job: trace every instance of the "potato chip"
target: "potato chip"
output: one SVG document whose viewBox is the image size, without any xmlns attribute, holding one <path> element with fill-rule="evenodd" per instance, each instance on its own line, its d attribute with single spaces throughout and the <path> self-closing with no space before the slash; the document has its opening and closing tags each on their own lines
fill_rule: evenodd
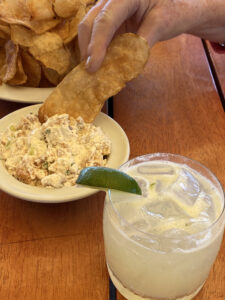
<svg viewBox="0 0 225 300">
<path fill-rule="evenodd" d="M 57 33 L 62 39 L 65 44 L 69 43 L 71 41 L 77 36 L 78 32 L 78 26 L 84 17 L 86 13 L 86 9 L 84 5 L 81 4 L 73 17 L 71 18 L 64 19 L 61 23 L 52 30 L 52 32 Z"/>
<path fill-rule="evenodd" d="M 70 70 L 71 70 L 81 62 L 80 50 L 79 48 L 78 37 L 75 38 L 75 39 L 66 45 L 67 48 L 70 52 L 70 58 L 71 56 L 70 65 Z"/>
<path fill-rule="evenodd" d="M 70 42 L 71 41 L 77 36 L 78 32 L 78 26 L 80 22 L 81 22 L 84 17 L 86 13 L 86 9 L 85 6 L 81 5 L 80 6 L 75 16 L 70 20 L 69 25 L 69 32 L 68 36 L 64 39 L 64 42 L 65 44 Z"/>
<path fill-rule="evenodd" d="M 5 63 L 6 56 L 5 49 L 4 48 L 0 48 L 0 69 Z"/>
<path fill-rule="evenodd" d="M 50 0 L 26 0 L 27 6 L 33 20 L 46 20 L 53 19 L 55 16 L 52 5 L 52 1 Z"/>
<path fill-rule="evenodd" d="M 139 36 L 129 33 L 118 36 L 112 41 L 107 51 L 107 53 L 101 68 L 94 74 L 88 73 L 85 68 L 85 63 L 83 62 L 73 69 L 54 90 L 39 109 L 39 119 L 43 122 L 45 118 L 57 114 L 67 113 L 75 118 L 81 116 L 87 122 L 92 122 L 95 118 L 108 98 L 116 94 L 124 87 L 126 82 L 136 77 L 143 69 L 149 57 L 149 48 L 147 42 Z"/>
<path fill-rule="evenodd" d="M 0 0 L 0 47 L 5 47 L 7 42 L 7 49 L 6 62 L 0 68 L 0 84 L 3 82 L 17 84 L 21 83 L 22 85 L 36 87 L 38 84 L 44 86 L 54 86 L 60 82 L 70 70 L 74 68 L 80 61 L 80 56 L 77 36 L 78 30 L 78 25 L 86 14 L 86 7 L 95 4 L 96 0 L 4 0 Z M 20 48 L 21 58 L 17 57 Z M 26 82 L 23 70 L 27 77 Z M 8 43 L 10 39 L 13 43 Z M 11 80 L 15 77 L 14 81 Z"/>
<path fill-rule="evenodd" d="M 2 80 L 5 73 L 5 66 L 4 68 L 5 64 L 6 56 L 5 50 L 2 46 L 2 48 L 0 48 L 0 85 L 2 82 Z"/>
<path fill-rule="evenodd" d="M 5 65 L 3 66 L 4 70 L 4 74 L 2 80 L 2 81 L 6 83 L 7 82 L 13 78 L 15 76 L 17 68 L 17 60 L 19 49 L 18 45 L 15 44 L 10 40 L 6 42 L 5 46 L 6 58 Z"/>
<path fill-rule="evenodd" d="M 15 44 L 19 44 L 20 46 L 29 47 L 33 45 L 33 37 L 36 35 L 30 29 L 23 27 L 25 26 L 17 25 L 11 25 L 11 39 Z"/>
<path fill-rule="evenodd" d="M 48 52 L 56 50 L 62 47 L 63 46 L 63 42 L 61 38 L 56 34 L 51 32 L 47 32 L 41 35 L 37 35 L 33 37 L 32 45 L 29 49 L 30 53 L 35 57 L 41 56 L 42 55 Z"/>
<path fill-rule="evenodd" d="M 42 66 L 43 73 L 47 80 L 55 86 L 57 86 L 60 81 L 61 77 L 60 76 L 55 70 Z"/>
<path fill-rule="evenodd" d="M 68 50 L 64 48 L 62 39 L 56 34 L 54 33 L 46 32 L 45 34 L 37 36 L 34 37 L 33 41 L 33 45 L 29 48 L 29 52 L 38 60 L 42 63 L 43 63 L 45 67 L 50 68 L 56 71 L 60 74 L 64 73 L 68 70 L 70 62 L 70 54 Z"/>
<path fill-rule="evenodd" d="M 40 79 L 39 87 L 44 88 L 48 87 L 52 87 L 55 86 L 51 84 L 44 75 L 42 71 L 41 81 Z"/>
<path fill-rule="evenodd" d="M 4 46 L 6 42 L 6 40 L 1 38 L 0 39 L 0 47 L 4 47 Z"/>
<path fill-rule="evenodd" d="M 31 18 L 31 16 L 25 0 L 5 0 L 0 2 L 0 16 L 1 20 L 7 23 L 10 23 L 18 21 L 29 21 Z"/>
<path fill-rule="evenodd" d="M 22 48 L 20 52 L 21 54 L 22 63 L 24 71 L 27 76 L 27 80 L 25 84 L 23 84 L 23 85 L 31 87 L 38 87 L 41 79 L 41 67 L 39 63 L 28 53 L 24 50 Z"/>
<path fill-rule="evenodd" d="M 50 68 L 56 71 L 59 75 L 63 75 L 64 74 L 69 70 L 70 66 L 70 54 L 68 50 L 63 47 L 60 48 L 49 52 L 48 52 L 38 57 L 39 56 L 35 57 L 41 62 L 42 62 L 45 67 Z"/>
<path fill-rule="evenodd" d="M 82 0 L 55 0 L 54 3 L 54 10 L 56 14 L 60 17 L 64 18 L 68 18 L 74 16 L 78 10 L 82 2 Z"/>
<path fill-rule="evenodd" d="M 6 1 L 0 2 L 0 20 L 8 24 L 13 24 L 22 25 L 34 31 L 35 33 L 40 34 L 50 30 L 62 21 L 59 19 L 54 19 L 56 18 L 49 19 L 50 16 L 54 17 L 54 13 L 52 9 L 52 5 L 47 8 L 42 4 L 50 2 L 47 0 L 38 1 L 34 0 L 30 0 L 30 8 L 26 0 L 8 0 Z M 34 19 L 32 14 L 36 14 Z M 35 7 L 36 11 L 33 11 Z M 41 14 L 43 10 L 43 15 Z M 48 16 L 48 19 L 45 17 Z"/>
<path fill-rule="evenodd" d="M 83 4 L 87 5 L 91 5 L 95 4 L 98 0 L 82 0 Z"/>
<path fill-rule="evenodd" d="M 5 39 L 9 39 L 10 37 L 10 27 L 8 25 L 4 25 L 0 24 L 0 38 Z"/>
<path fill-rule="evenodd" d="M 70 19 L 62 19 L 62 20 L 55 28 L 50 31 L 57 34 L 62 38 L 60 39 L 64 40 L 69 36 L 70 28 Z"/>
<path fill-rule="evenodd" d="M 54 70 L 58 72 L 60 75 L 64 73 L 69 69 L 70 61 L 70 54 L 68 50 L 64 48 L 62 38 L 61 40 L 60 36 L 54 33 L 50 32 L 43 33 L 45 34 L 35 36 L 33 39 L 33 45 L 29 48 L 29 52 L 46 67 Z"/>
<path fill-rule="evenodd" d="M 21 57 L 19 54 L 17 58 L 16 71 L 15 75 L 11 80 L 10 79 L 7 83 L 14 86 L 15 85 L 20 85 L 24 84 L 27 80 L 27 77 L 24 71 L 21 59 Z"/>
<path fill-rule="evenodd" d="M 60 23 L 62 21 L 59 19 L 54 19 L 50 20 L 42 20 L 40 21 L 32 20 L 29 22 L 24 22 L 23 25 L 29 28 L 35 32 L 37 34 L 41 34 L 46 32 L 52 29 Z M 21 22 L 20 24 L 22 24 Z"/>
</svg>

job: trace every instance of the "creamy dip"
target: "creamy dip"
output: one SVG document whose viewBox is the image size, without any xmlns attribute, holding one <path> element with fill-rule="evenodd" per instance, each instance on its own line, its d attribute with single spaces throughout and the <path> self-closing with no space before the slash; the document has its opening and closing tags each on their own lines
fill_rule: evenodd
<svg viewBox="0 0 225 300">
<path fill-rule="evenodd" d="M 74 185 L 79 174 L 82 169 L 89 166 L 105 166 L 109 155 L 111 151 L 111 141 L 103 132 L 100 127 L 97 127 L 92 124 L 85 123 L 81 117 L 74 119 L 67 114 L 57 115 L 52 116 L 43 124 L 40 123 L 37 115 L 31 113 L 25 117 L 16 125 L 12 124 L 0 136 L 0 157 L 4 162 L 4 164 L 9 173 L 19 180 L 30 185 L 59 188 L 65 186 L 70 186 Z"/>
</svg>

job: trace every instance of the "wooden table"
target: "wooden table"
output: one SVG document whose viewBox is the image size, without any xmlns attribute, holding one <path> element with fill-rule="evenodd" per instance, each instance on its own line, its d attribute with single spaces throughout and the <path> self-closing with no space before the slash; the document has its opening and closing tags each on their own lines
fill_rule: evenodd
<svg viewBox="0 0 225 300">
<path fill-rule="evenodd" d="M 116 300 L 113 288 L 109 294 L 109 280 L 105 264 L 104 249 L 102 231 L 102 217 L 104 198 L 103 192 L 82 200 L 61 204 L 44 204 L 32 203 L 16 199 L 1 192 L 0 197 L 0 300 L 7 300 L 101 300 Z M 225 187 L 225 123 L 224 112 L 218 92 L 213 83 L 204 49 L 201 40 L 190 36 L 184 35 L 175 39 L 156 45 L 152 51 L 150 60 L 147 65 L 144 73 L 131 83 L 119 94 L 113 100 L 113 117 L 124 129 L 130 141 L 131 151 L 131 157 L 152 152 L 169 152 L 181 154 L 200 161 L 211 169 L 218 177 L 221 182 Z M 204 288 L 195 299 L 200 300 L 225 300 L 225 239 L 220 252 Z M 0 101 L 0 117 L 24 105 Z M 117 300 L 124 299 L 121 295 L 117 294 Z"/>
<path fill-rule="evenodd" d="M 225 46 L 223 47 L 219 47 L 219 45 L 214 43 L 213 42 L 213 44 L 208 41 L 203 41 L 204 46 L 207 57 L 214 81 L 216 87 L 221 98 L 224 109 L 225 109 L 225 74 L 224 70 L 225 60 Z M 214 44 L 214 49 L 213 46 L 212 46 Z"/>
</svg>

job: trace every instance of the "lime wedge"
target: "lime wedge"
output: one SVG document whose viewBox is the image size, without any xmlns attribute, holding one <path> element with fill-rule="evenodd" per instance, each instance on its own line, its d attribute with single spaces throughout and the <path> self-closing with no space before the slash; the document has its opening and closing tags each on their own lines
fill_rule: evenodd
<svg viewBox="0 0 225 300">
<path fill-rule="evenodd" d="M 141 189 L 135 179 L 123 172 L 116 169 L 109 168 L 105 167 L 90 167 L 82 169 L 82 170 L 76 182 L 78 184 L 85 185 L 91 187 L 107 189 L 113 189 L 121 191 L 135 194 L 142 195 L 142 193 Z"/>
</svg>

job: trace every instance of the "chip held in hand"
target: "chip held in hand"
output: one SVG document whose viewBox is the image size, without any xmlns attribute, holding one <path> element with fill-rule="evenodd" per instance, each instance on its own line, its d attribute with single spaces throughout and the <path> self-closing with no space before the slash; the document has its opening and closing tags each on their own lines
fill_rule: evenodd
<svg viewBox="0 0 225 300">
<path fill-rule="evenodd" d="M 94 73 L 90 73 L 86 70 L 84 61 L 82 62 L 66 75 L 64 79 L 59 84 L 45 101 L 39 110 L 39 118 L 42 123 L 46 118 L 56 114 L 60 114 L 67 113 L 76 119 L 79 115 L 87 122 L 91 123 L 101 110 L 106 100 L 110 97 L 116 94 L 124 87 L 126 83 L 139 75 L 143 70 L 149 56 L 149 47 L 147 41 L 138 35 L 131 33 L 125 33 L 114 38 L 109 47 L 102 65 L 99 70 Z"/>
</svg>

